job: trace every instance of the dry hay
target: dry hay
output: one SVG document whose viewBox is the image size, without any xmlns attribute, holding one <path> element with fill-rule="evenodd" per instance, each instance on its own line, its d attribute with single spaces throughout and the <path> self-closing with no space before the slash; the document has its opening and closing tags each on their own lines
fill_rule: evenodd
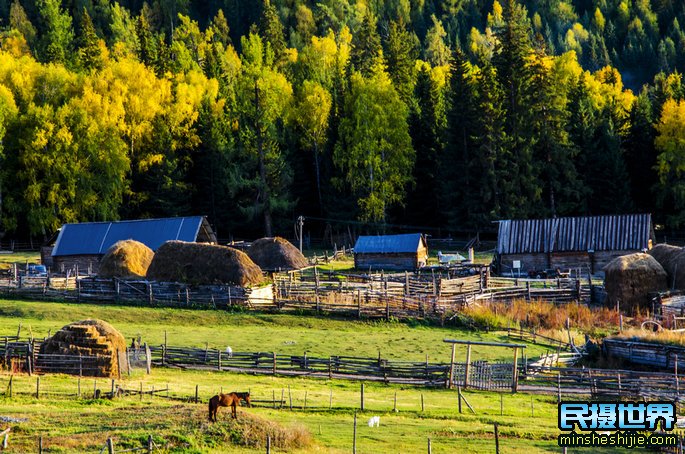
<svg viewBox="0 0 685 454">
<path fill-rule="evenodd" d="M 274 271 L 283 270 L 297 270 L 305 267 L 309 264 L 306 259 L 298 249 L 286 239 L 279 237 L 270 238 L 268 237 L 259 239 L 253 242 L 247 253 L 254 262 L 264 270 Z"/>
<path fill-rule="evenodd" d="M 224 246 L 176 241 L 167 241 L 156 252 L 147 273 L 147 278 L 151 280 L 178 282 L 200 285 L 205 284 L 230 284 L 243 286 L 258 285 L 264 280 L 261 269 L 244 253 L 235 249 Z"/>
<path fill-rule="evenodd" d="M 605 275 L 605 286 L 607 293 L 607 303 L 613 306 L 618 301 L 623 310 L 633 312 L 640 307 L 651 308 L 650 292 L 664 291 L 667 287 L 666 280 L 667 276 L 666 272 L 656 259 L 646 253 L 635 253 L 615 258 L 604 267 Z"/>
<path fill-rule="evenodd" d="M 660 244 L 653 247 L 648 253 L 660 263 L 666 272 L 668 277 L 667 283 L 667 287 L 681 290 L 685 290 L 685 249 L 680 247 L 664 244 Z"/>
<path fill-rule="evenodd" d="M 60 358 L 59 363 L 55 362 L 45 363 L 44 367 L 50 371 L 78 375 L 105 377 L 115 377 L 128 371 L 128 364 L 126 360 L 126 341 L 122 334 L 104 320 L 88 319 L 69 324 L 60 329 L 57 333 L 42 343 L 40 350 L 41 354 L 65 355 L 77 358 L 81 355 L 81 361 L 65 361 L 66 358 Z"/>
<path fill-rule="evenodd" d="M 241 407 L 238 411 L 238 419 L 230 419 L 230 408 L 223 408 L 219 410 L 218 423 L 205 423 L 206 433 L 224 442 L 248 447 L 256 451 L 264 449 L 267 436 L 271 437 L 271 447 L 284 451 L 291 451 L 306 448 L 312 444 L 311 433 L 304 427 L 300 425 L 291 425 L 286 427 L 274 421 L 263 418 Z"/>
<path fill-rule="evenodd" d="M 134 278 L 141 278 L 146 276 L 147 270 L 154 256 L 154 252 L 144 244 L 134 240 L 129 239 L 119 241 L 112 245 L 101 259 L 98 274 L 101 277 Z"/>
</svg>

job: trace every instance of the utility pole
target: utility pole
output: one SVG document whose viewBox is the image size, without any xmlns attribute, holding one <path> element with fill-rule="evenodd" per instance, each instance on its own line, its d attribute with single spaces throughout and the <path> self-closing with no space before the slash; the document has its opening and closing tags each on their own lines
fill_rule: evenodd
<svg viewBox="0 0 685 454">
<path fill-rule="evenodd" d="M 304 217 L 300 215 L 298 218 L 299 232 L 299 249 L 302 254 L 303 246 L 303 229 Z"/>
</svg>

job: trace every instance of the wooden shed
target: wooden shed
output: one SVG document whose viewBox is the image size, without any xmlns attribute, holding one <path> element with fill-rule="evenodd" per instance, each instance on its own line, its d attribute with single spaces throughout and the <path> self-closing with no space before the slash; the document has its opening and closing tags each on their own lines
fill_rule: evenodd
<svg viewBox="0 0 685 454">
<path fill-rule="evenodd" d="M 101 222 L 71 224 L 66 224 L 62 226 L 52 251 L 52 270 L 56 272 L 63 272 L 78 267 L 79 271 L 96 273 L 100 260 L 107 250 L 117 241 L 131 239 L 141 242 L 154 251 L 168 240 L 179 240 L 189 242 L 217 243 L 216 236 L 206 218 L 202 216 Z"/>
<path fill-rule="evenodd" d="M 371 236 L 360 236 L 357 240 L 354 249 L 355 268 L 364 270 L 373 269 L 412 270 L 425 266 L 428 254 L 427 245 L 424 235 L 418 233 L 410 234 Z"/>
<path fill-rule="evenodd" d="M 578 270 L 582 273 L 601 274 L 605 265 L 616 257 L 650 249 L 654 236 L 650 214 L 631 214 L 582 217 L 574 217 L 528 220 L 499 220 L 498 240 L 494 264 L 501 274 L 517 273 L 525 274 L 549 269 Z"/>
</svg>

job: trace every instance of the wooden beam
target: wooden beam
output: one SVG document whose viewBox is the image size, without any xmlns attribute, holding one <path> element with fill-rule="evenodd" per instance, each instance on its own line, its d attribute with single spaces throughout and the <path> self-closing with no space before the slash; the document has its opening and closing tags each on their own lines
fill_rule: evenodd
<svg viewBox="0 0 685 454">
<path fill-rule="evenodd" d="M 512 348 L 516 349 L 521 348 L 526 348 L 526 345 L 522 344 L 504 343 L 487 342 L 473 341 L 460 340 L 452 339 L 443 339 L 443 342 L 448 343 L 468 345 L 478 345 L 498 347 Z"/>
</svg>

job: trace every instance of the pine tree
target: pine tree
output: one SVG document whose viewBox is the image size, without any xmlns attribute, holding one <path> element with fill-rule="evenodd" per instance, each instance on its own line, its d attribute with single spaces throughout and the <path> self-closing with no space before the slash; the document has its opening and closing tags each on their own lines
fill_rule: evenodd
<svg viewBox="0 0 685 454">
<path fill-rule="evenodd" d="M 282 24 L 275 7 L 271 4 L 270 0 L 264 0 L 262 14 L 260 21 L 260 33 L 265 43 L 269 43 L 273 52 L 275 57 L 275 62 L 279 62 L 283 58 L 286 47 L 286 42 Z"/>
<path fill-rule="evenodd" d="M 139 44 L 138 55 L 141 62 L 150 67 L 154 67 L 157 60 L 156 40 L 147 17 L 142 10 L 141 13 L 138 17 L 136 25 L 136 32 Z"/>
<path fill-rule="evenodd" d="M 419 44 L 418 39 L 415 34 L 409 32 L 404 24 L 393 21 L 390 22 L 385 54 L 388 68 L 388 72 L 398 93 L 403 101 L 408 105 L 411 101 L 416 76 L 415 73 L 415 63 L 419 53 Z"/>
<path fill-rule="evenodd" d="M 74 39 L 71 16 L 60 7 L 62 1 L 58 0 L 37 0 L 36 5 L 42 21 L 42 27 L 44 31 L 41 40 L 41 52 L 42 60 L 47 62 L 66 63 L 70 60 L 70 54 Z"/>
<path fill-rule="evenodd" d="M 367 11 L 359 28 L 353 36 L 351 58 L 351 62 L 355 70 L 359 72 L 365 77 L 369 76 L 373 72 L 373 68 L 376 63 L 377 59 L 382 52 L 380 37 L 378 33 L 376 19 L 370 11 Z"/>
<path fill-rule="evenodd" d="M 640 212 L 649 212 L 653 210 L 654 204 L 654 191 L 658 182 L 658 177 L 656 171 L 656 165 L 655 132 L 653 122 L 652 105 L 647 91 L 643 90 L 635 100 L 630 112 L 630 128 L 629 135 L 626 141 L 626 161 L 630 178 L 630 184 L 632 199 Z"/>
<path fill-rule="evenodd" d="M 30 47 L 34 45 L 34 41 L 36 36 L 36 30 L 35 28 L 29 19 L 24 9 L 21 5 L 18 0 L 15 0 L 10 7 L 10 27 L 19 31 L 24 37 L 27 43 Z"/>
<path fill-rule="evenodd" d="M 87 71 L 94 70 L 92 69 L 99 70 L 102 66 L 102 53 L 97 35 L 88 11 L 84 8 L 83 14 L 81 17 L 81 32 L 78 42 L 79 40 L 79 60 L 83 68 Z"/>
<path fill-rule="evenodd" d="M 441 220 L 437 218 L 436 214 L 441 212 L 439 201 L 439 169 L 438 165 L 439 155 L 442 148 L 441 134 L 445 126 L 445 122 L 442 95 L 437 85 L 432 79 L 428 68 L 424 65 L 419 72 L 414 92 L 414 97 L 416 101 L 413 105 L 409 118 L 409 130 L 416 156 L 416 160 L 413 173 L 415 184 L 414 190 L 409 193 L 407 205 L 406 217 L 418 225 L 439 225 Z"/>
<path fill-rule="evenodd" d="M 442 210 L 445 214 L 447 226 L 452 229 L 469 227 L 469 214 L 472 208 L 469 201 L 478 199 L 475 175 L 472 168 L 475 161 L 475 150 L 474 135 L 479 131 L 475 131 L 475 123 L 479 115 L 476 105 L 476 91 L 471 72 L 471 66 L 462 51 L 458 49 L 453 54 L 451 62 L 450 84 L 447 96 L 447 126 L 445 132 L 445 147 L 439 158 L 440 180 L 440 204 Z"/>
</svg>

